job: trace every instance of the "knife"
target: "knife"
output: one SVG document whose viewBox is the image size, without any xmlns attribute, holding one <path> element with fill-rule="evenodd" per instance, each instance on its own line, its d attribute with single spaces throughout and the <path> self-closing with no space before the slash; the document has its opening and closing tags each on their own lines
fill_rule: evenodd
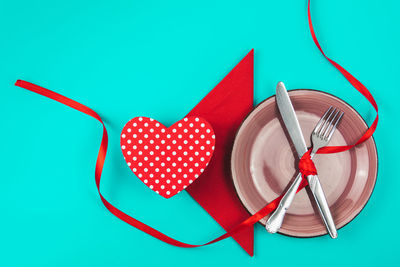
<svg viewBox="0 0 400 267">
<path fill-rule="evenodd" d="M 276 89 L 276 101 L 282 118 L 292 141 L 294 145 L 299 158 L 301 158 L 308 150 L 302 132 L 289 96 L 283 83 L 279 82 Z M 330 236 L 333 238 L 337 238 L 337 231 L 323 191 L 317 175 L 311 175 L 307 177 L 311 191 L 316 202 L 321 216 Z M 281 200 L 276 210 L 269 218 L 266 224 L 266 228 L 268 232 L 273 233 L 277 232 L 281 226 L 286 212 L 293 200 L 302 178 L 300 172 L 295 180 L 289 188 L 287 192 Z"/>
</svg>

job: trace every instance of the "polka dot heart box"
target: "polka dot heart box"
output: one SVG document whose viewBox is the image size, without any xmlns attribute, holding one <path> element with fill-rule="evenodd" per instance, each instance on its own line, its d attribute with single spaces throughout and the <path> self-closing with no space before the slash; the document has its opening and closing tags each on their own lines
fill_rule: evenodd
<svg viewBox="0 0 400 267">
<path fill-rule="evenodd" d="M 198 117 L 187 117 L 177 122 L 168 128 L 153 119 L 145 117 L 135 117 L 128 122 L 124 127 L 121 134 L 121 150 L 128 165 L 137 177 L 151 189 L 162 196 L 168 198 L 178 193 L 184 189 L 202 174 L 212 157 L 215 146 L 215 134 L 210 124 L 202 118 Z"/>
</svg>

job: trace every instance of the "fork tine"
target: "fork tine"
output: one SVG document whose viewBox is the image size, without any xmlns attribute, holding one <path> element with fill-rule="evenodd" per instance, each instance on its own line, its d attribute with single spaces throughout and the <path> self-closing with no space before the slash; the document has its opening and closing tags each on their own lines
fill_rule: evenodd
<svg viewBox="0 0 400 267">
<path fill-rule="evenodd" d="M 326 128 L 329 123 L 332 116 L 336 111 L 336 108 L 333 108 L 333 109 L 330 113 L 328 117 L 325 121 L 317 135 L 321 137 L 322 137 L 324 132 L 325 132 Z"/>
<path fill-rule="evenodd" d="M 330 133 L 327 139 L 329 141 L 331 138 L 335 130 L 337 125 L 341 119 L 344 114 L 344 112 L 340 112 L 342 113 L 340 114 L 332 128 Z"/>
<path fill-rule="evenodd" d="M 329 124 L 325 130 L 323 134 L 321 134 L 322 138 L 324 138 L 326 141 L 331 131 L 331 127 L 333 123 L 334 123 L 336 118 L 339 113 L 340 115 L 340 110 L 336 109 L 338 110 L 334 113 L 333 119 L 332 117 L 329 121 Z"/>
<path fill-rule="evenodd" d="M 321 118 L 315 127 L 313 131 L 316 134 L 320 129 L 322 125 L 325 120 L 325 119 L 330 111 L 331 111 L 332 107 L 333 106 L 330 106 Z"/>
</svg>

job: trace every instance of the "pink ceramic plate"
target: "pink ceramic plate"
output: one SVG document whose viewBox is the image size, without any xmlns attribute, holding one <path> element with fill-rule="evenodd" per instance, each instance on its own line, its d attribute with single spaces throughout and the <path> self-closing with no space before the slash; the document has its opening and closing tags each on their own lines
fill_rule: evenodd
<svg viewBox="0 0 400 267">
<path fill-rule="evenodd" d="M 253 214 L 284 192 L 297 173 L 295 166 L 298 162 L 298 158 L 281 119 L 275 101 L 275 97 L 270 97 L 256 107 L 254 111 L 250 113 L 241 126 L 236 137 L 232 153 L 231 163 L 232 175 L 237 194 L 248 211 Z M 350 222 L 363 209 L 373 190 L 377 175 L 377 153 L 374 140 L 371 138 L 362 144 L 348 151 L 334 154 L 316 155 L 314 162 L 318 168 L 319 177 L 327 198 L 336 225 L 338 229 Z M 342 120 L 332 138 L 330 145 L 342 145 L 355 143 L 367 129 L 367 125 L 359 114 L 353 108 L 343 101 L 327 93 L 311 90 L 295 90 L 289 92 L 292 101 L 308 146 L 310 145 L 310 135 L 314 127 L 329 106 L 337 107 L 345 113 Z M 314 202 L 310 200 L 310 193 L 307 187 L 297 194 L 286 215 L 280 233 L 298 237 L 312 237 L 322 235 L 327 233 Z M 265 225 L 267 217 L 259 222 Z"/>
</svg>

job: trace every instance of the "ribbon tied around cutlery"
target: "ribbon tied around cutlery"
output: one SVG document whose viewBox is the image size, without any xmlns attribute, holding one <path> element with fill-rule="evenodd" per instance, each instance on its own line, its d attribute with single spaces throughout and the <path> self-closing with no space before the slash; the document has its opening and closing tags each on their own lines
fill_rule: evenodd
<svg viewBox="0 0 400 267">
<path fill-rule="evenodd" d="M 305 153 L 304 153 L 300 160 L 298 164 L 299 171 L 301 172 L 303 179 L 310 175 L 317 175 L 317 170 L 315 165 L 310 155 L 311 149 L 310 149 Z"/>
<path fill-rule="evenodd" d="M 77 110 L 97 120 L 102 124 L 103 130 L 103 134 L 95 168 L 95 179 L 98 192 L 101 200 L 106 208 L 117 217 L 134 227 L 162 241 L 175 246 L 184 247 L 195 247 L 207 245 L 223 240 L 248 227 L 253 225 L 266 216 L 271 212 L 276 209 L 282 197 L 282 195 L 271 202 L 254 214 L 232 228 L 224 234 L 206 243 L 200 245 L 196 245 L 184 243 L 172 238 L 149 226 L 139 221 L 118 209 L 107 201 L 100 191 L 100 185 L 101 177 L 106 155 L 108 143 L 108 136 L 106 128 L 102 119 L 97 113 L 88 107 L 66 97 L 54 92 L 26 81 L 18 80 L 15 85 L 52 99 Z M 337 63 L 329 58 L 323 51 L 316 37 L 311 20 L 310 7 L 310 0 L 308 2 L 308 19 L 310 31 L 314 42 L 322 54 L 333 66 L 339 70 L 342 74 L 370 103 L 374 108 L 377 114 L 375 119 L 369 128 L 359 140 L 355 144 L 342 146 L 328 146 L 321 149 L 317 152 L 318 154 L 336 153 L 348 150 L 365 141 L 372 136 L 377 126 L 378 120 L 378 107 L 372 95 L 364 85 Z M 315 166 L 310 157 L 310 151 L 304 154 L 299 163 L 298 167 L 303 176 L 317 174 Z M 298 192 L 308 184 L 304 178 L 298 190 Z"/>
</svg>

